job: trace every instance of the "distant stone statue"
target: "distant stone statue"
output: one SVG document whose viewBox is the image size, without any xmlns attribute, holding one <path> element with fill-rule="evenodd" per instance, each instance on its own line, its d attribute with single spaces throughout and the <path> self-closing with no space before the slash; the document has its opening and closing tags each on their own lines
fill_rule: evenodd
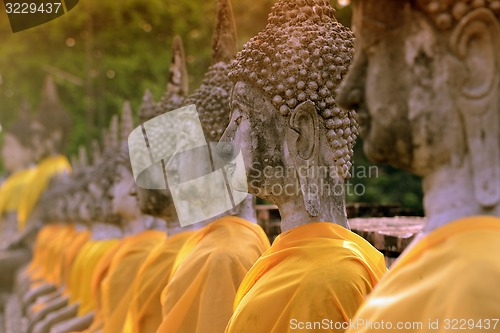
<svg viewBox="0 0 500 333">
<path fill-rule="evenodd" d="M 141 213 L 139 206 L 137 205 L 135 183 L 130 164 L 130 157 L 128 152 L 127 137 L 133 129 L 132 109 L 128 100 L 124 105 L 124 107 L 121 118 L 121 142 L 112 159 L 108 163 L 114 164 L 114 173 L 113 184 L 108 191 L 111 198 L 111 204 L 113 213 L 121 217 L 123 230 L 126 235 L 136 234 L 145 230 L 151 229 L 167 231 L 165 221 Z"/>
<path fill-rule="evenodd" d="M 33 117 L 30 117 L 30 107 L 27 101 L 23 101 L 20 108 L 18 117 L 10 127 L 6 128 L 4 133 L 2 149 L 1 148 L 3 166 L 8 175 L 17 171 L 28 168 L 34 163 L 33 150 L 31 139 L 33 132 Z"/>
<path fill-rule="evenodd" d="M 59 98 L 56 85 L 51 76 L 48 76 L 45 81 L 42 94 L 42 99 L 38 109 L 37 116 L 33 126 L 33 131 L 31 137 L 34 158 L 37 165 L 35 172 L 29 185 L 22 195 L 18 210 L 18 218 L 20 229 L 23 229 L 31 219 L 34 225 L 40 222 L 35 210 L 38 201 L 43 193 L 47 188 L 51 178 L 59 174 L 71 172 L 71 167 L 68 160 L 64 155 L 65 147 L 68 137 L 71 123 L 69 115 L 66 113 L 63 105 Z"/>
<path fill-rule="evenodd" d="M 173 41 L 172 48 L 172 58 L 169 70 L 169 79 L 166 90 L 158 103 L 154 102 L 151 92 L 147 89 L 144 95 L 139 115 L 141 123 L 143 123 L 166 112 L 174 110 L 182 106 L 188 94 L 188 83 L 187 68 L 183 44 L 180 36 L 176 36 Z M 138 205 L 143 213 L 158 217 L 167 222 L 169 236 L 183 231 L 180 227 L 174 204 L 169 190 L 151 190 L 142 188 L 137 185 L 136 190 Z"/>
<path fill-rule="evenodd" d="M 19 116 L 12 125 L 8 128 L 4 134 L 1 156 L 4 167 L 8 174 L 8 176 L 4 182 L 0 183 L 0 251 L 1 255 L 0 264 L 4 271 L 0 279 L 0 290 L 7 291 L 12 288 L 12 284 L 14 280 L 13 272 L 19 267 L 29 260 L 30 255 L 29 251 L 23 248 L 20 243 L 20 237 L 21 229 L 18 223 L 18 211 L 22 196 L 34 173 L 33 163 L 34 163 L 32 142 L 31 137 L 33 129 L 31 127 L 33 119 L 29 116 L 27 103 L 22 105 Z"/>
<path fill-rule="evenodd" d="M 37 204 L 43 193 L 48 187 L 51 180 L 56 175 L 69 172 L 71 168 L 68 160 L 62 154 L 69 130 L 69 119 L 58 96 L 56 85 L 51 77 L 47 77 L 42 92 L 42 99 L 38 109 L 37 117 L 28 121 L 23 120 L 19 123 L 14 136 L 7 136 L 7 142 L 8 146 L 4 146 L 3 151 L 6 155 L 7 167 L 19 167 L 25 163 L 37 164 L 31 168 L 20 170 L 14 174 L 9 183 L 4 184 L 2 191 L 9 185 L 11 193 L 7 196 L 1 195 L 0 206 L 4 206 L 4 199 L 9 199 L 7 204 L 10 218 L 14 217 L 17 224 L 16 234 L 9 237 L 1 237 L 9 241 L 6 247 L 10 250 L 2 254 L 1 265 L 9 272 L 14 272 L 18 266 L 27 260 L 27 256 L 18 257 L 16 253 L 30 251 L 34 242 L 34 238 L 42 222 L 40 217 L 41 211 L 36 211 Z M 5 278 L 12 277 L 12 274 L 5 274 Z M 21 137 L 25 138 L 17 142 L 15 138 L 20 139 Z"/>
<path fill-rule="evenodd" d="M 33 120 L 31 116 L 30 118 L 28 105 L 25 101 L 21 107 L 19 116 L 16 120 L 5 132 L 2 146 L 1 155 L 4 167 L 8 175 L 7 179 L 0 186 L 0 235 L 0 249 L 4 250 L 9 247 L 14 237 L 19 231 L 17 220 L 17 213 L 22 194 L 34 171 L 33 164 L 35 160 L 33 156 L 34 150 L 31 140 L 33 133 Z"/>
<path fill-rule="evenodd" d="M 353 111 L 340 109 L 336 102 L 336 91 L 348 68 L 353 52 L 353 40 L 351 32 L 337 21 L 329 1 L 277 1 L 269 15 L 267 27 L 247 43 L 232 64 L 230 75 L 234 86 L 231 101 L 231 120 L 218 146 L 219 153 L 229 162 L 241 150 L 247 170 L 235 170 L 235 174 L 246 171 L 249 192 L 277 205 L 282 218 L 281 227 L 284 232 L 255 264 L 243 280 L 235 301 L 237 306 L 226 332 L 288 332 L 293 329 L 290 321 L 311 322 L 326 318 L 340 322 L 348 321 L 385 271 L 384 257 L 363 239 L 349 231 L 345 207 L 344 182 L 350 175 L 351 159 L 357 133 L 356 117 Z M 237 189 L 240 184 L 232 184 Z"/>
<path fill-rule="evenodd" d="M 496 287 L 500 272 L 497 254 L 500 242 L 500 93 L 500 1 L 391 1 L 360 0 L 354 2 L 353 25 L 357 35 L 355 60 L 342 87 L 338 101 L 343 107 L 357 111 L 366 154 L 374 161 L 387 163 L 403 168 L 423 177 L 424 206 L 428 221 L 422 234 L 403 255 L 357 315 L 359 319 L 372 321 L 425 322 L 415 332 L 426 332 L 435 327 L 427 326 L 439 320 L 439 329 L 446 330 L 445 321 L 455 318 L 466 318 L 473 322 L 497 314 L 500 295 Z M 354 332 L 376 331 L 368 327 L 361 327 Z M 473 331 L 482 329 L 474 326 L 467 328 Z"/>
</svg>

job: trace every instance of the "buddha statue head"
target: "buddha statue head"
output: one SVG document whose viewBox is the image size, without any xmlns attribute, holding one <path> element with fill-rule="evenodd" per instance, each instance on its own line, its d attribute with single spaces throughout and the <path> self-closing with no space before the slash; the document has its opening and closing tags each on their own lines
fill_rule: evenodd
<svg viewBox="0 0 500 333">
<path fill-rule="evenodd" d="M 120 140 L 120 144 L 113 155 L 110 160 L 106 162 L 114 166 L 114 173 L 113 182 L 109 189 L 109 194 L 111 198 L 112 213 L 120 217 L 123 231 L 127 234 L 134 234 L 142 231 L 146 229 L 155 229 L 166 230 L 164 222 L 142 213 L 137 203 L 134 177 L 132 172 L 128 148 L 127 139 L 133 128 L 132 109 L 130 103 L 126 101 L 121 115 Z"/>
<path fill-rule="evenodd" d="M 33 153 L 34 154 L 31 138 L 33 134 L 33 120 L 29 115 L 29 105 L 25 100 L 21 106 L 19 114 L 17 118 L 13 123 L 6 131 L 3 138 L 3 143 L 1 153 L 4 168 L 9 174 L 29 167 L 34 161 Z"/>
<path fill-rule="evenodd" d="M 116 151 L 108 150 L 103 156 L 101 163 L 93 167 L 88 175 L 88 179 L 81 194 L 83 196 L 82 201 L 82 205 L 80 209 L 80 217 L 85 220 L 89 220 L 92 233 L 93 239 L 108 239 L 122 236 L 123 232 L 122 227 L 122 219 L 120 215 L 114 213 L 112 203 L 112 199 L 111 190 L 115 180 L 116 174 L 116 167 L 113 163 Z"/>
<path fill-rule="evenodd" d="M 176 36 L 173 41 L 172 48 L 172 54 L 169 72 L 169 79 L 166 90 L 159 103 L 155 103 L 152 95 L 150 91 L 146 89 L 143 99 L 139 114 L 141 124 L 146 122 L 164 113 L 181 107 L 188 93 L 188 82 L 186 60 L 182 40 L 180 36 Z M 149 215 L 161 218 L 171 225 L 178 224 L 178 220 L 170 191 L 167 189 L 162 190 L 156 189 L 146 189 L 136 185 L 136 194 L 138 204 L 142 212 Z"/>
<path fill-rule="evenodd" d="M 60 100 L 56 85 L 51 76 L 48 76 L 43 87 L 42 99 L 38 109 L 36 122 L 35 125 L 36 129 L 32 136 L 32 141 L 35 148 L 35 156 L 37 161 L 51 155 L 64 154 L 71 125 L 70 117 L 65 110 L 63 105 Z"/>
<path fill-rule="evenodd" d="M 72 173 L 64 173 L 56 175 L 51 182 L 49 187 L 46 192 L 52 203 L 46 204 L 41 203 L 41 207 L 50 207 L 54 209 L 50 214 L 54 214 L 56 219 L 61 222 L 70 223 L 81 225 L 80 208 L 85 205 L 84 196 L 84 187 L 88 182 L 89 161 L 87 151 L 85 146 L 82 145 L 78 147 L 78 155 L 73 160 L 71 165 L 72 169 Z"/>
<path fill-rule="evenodd" d="M 44 207 L 42 214 L 43 216 L 42 221 L 57 221 L 67 223 L 73 223 L 68 206 L 69 198 L 71 197 L 72 189 L 74 186 L 73 172 L 72 174 L 65 173 L 56 175 L 50 179 L 49 184 L 47 188 L 42 195 L 39 201 L 40 206 Z"/>
<path fill-rule="evenodd" d="M 217 15 L 212 44 L 212 63 L 204 77 L 200 86 L 189 96 L 183 101 L 183 105 L 195 105 L 206 141 L 214 147 L 216 143 L 220 138 L 229 121 L 229 99 L 232 85 L 227 76 L 229 71 L 229 64 L 236 54 L 236 30 L 231 5 L 228 0 L 220 0 L 217 4 Z M 195 175 L 205 175 L 212 172 L 212 165 L 208 163 L 201 163 L 196 158 L 201 149 L 204 157 L 208 156 L 205 147 L 201 147 L 199 151 L 191 151 L 176 155 L 166 163 L 167 176 L 169 184 L 186 182 L 195 178 L 190 176 Z M 216 200 L 215 196 L 221 194 L 212 188 L 204 188 L 196 187 L 194 196 L 191 188 L 178 194 L 177 199 L 184 200 L 186 209 L 192 211 L 196 209 L 210 208 L 196 201 L 199 198 Z M 169 190 L 148 190 L 149 197 L 154 199 L 162 195 L 162 199 L 148 202 L 150 206 L 158 207 L 157 211 L 175 213 L 172 196 Z M 181 138 L 172 137 L 168 142 L 175 142 L 174 146 L 168 147 L 172 153 L 184 151 L 183 147 L 189 144 L 190 136 L 186 135 Z M 200 125 L 188 115 L 177 124 L 185 129 L 186 133 L 190 132 L 189 127 Z M 164 144 L 164 138 L 168 133 L 161 133 L 161 142 L 155 139 L 155 133 L 148 132 L 148 139 L 151 146 Z M 234 210 L 223 213 L 233 215 L 241 213 L 243 208 L 248 208 L 248 205 L 242 204 Z M 250 213 L 244 214 L 247 219 L 255 220 L 253 209 L 246 209 Z M 145 190 L 139 189 L 139 197 L 143 196 Z M 177 209 L 182 209 L 183 205 L 178 202 Z M 195 228 L 201 227 L 203 224 L 195 224 Z M 204 220 L 204 224 L 208 223 L 213 220 Z M 205 212 L 199 216 L 211 215 Z M 172 109 L 164 111 L 175 111 Z M 186 172 L 176 172 L 181 170 Z"/>
<path fill-rule="evenodd" d="M 356 109 L 365 151 L 368 157 L 377 162 L 386 162 L 424 177 L 424 205 L 429 221 L 426 231 L 464 216 L 490 214 L 499 215 L 500 211 L 500 71 L 500 1 L 447 1 L 425 0 L 406 1 L 386 0 L 355 0 L 353 4 L 353 26 L 356 36 L 355 59 L 340 92 L 339 103 L 347 109 Z"/>
<path fill-rule="evenodd" d="M 134 219 L 137 217 L 136 200 L 130 195 L 132 187 L 134 186 L 134 180 L 132 175 L 127 166 L 129 163 L 128 145 L 120 145 L 114 154 L 112 164 L 115 164 L 115 174 L 113 178 L 113 184 L 110 188 L 110 192 L 112 208 L 114 214 L 120 215 L 126 219 Z M 132 130 L 132 112 L 130 102 L 126 101 L 123 108 L 121 120 L 121 141 L 123 144 L 123 139 L 127 137 Z"/>
<path fill-rule="evenodd" d="M 200 86 L 185 100 L 185 105 L 196 105 L 197 117 L 192 117 L 187 113 L 177 126 L 183 129 L 182 133 L 195 133 L 192 129 L 201 126 L 207 146 L 190 149 L 198 138 L 190 134 L 178 137 L 175 149 L 176 153 L 168 162 L 166 168 L 169 185 L 183 184 L 181 190 L 177 191 L 177 199 L 185 203 L 184 207 L 178 204 L 178 213 L 185 217 L 189 214 L 189 220 L 203 220 L 203 224 L 207 224 L 226 215 L 234 215 L 242 217 L 250 221 L 256 222 L 255 210 L 253 206 L 254 200 L 253 196 L 242 197 L 243 201 L 232 198 L 231 205 L 227 204 L 228 190 L 224 182 L 210 181 L 205 177 L 206 183 L 189 181 L 195 179 L 202 180 L 201 176 L 217 174 L 223 166 L 217 159 L 216 146 L 229 122 L 229 104 L 232 88 L 232 84 L 228 77 L 230 69 L 230 62 L 235 58 L 237 51 L 237 33 L 231 4 L 229 0 L 218 0 L 217 5 L 217 12 L 214 32 L 212 40 L 212 63 L 205 75 Z M 179 210 L 183 209 L 183 214 Z"/>
<path fill-rule="evenodd" d="M 353 38 L 351 32 L 337 21 L 329 1 L 323 0 L 303 0 L 285 1 L 281 0 L 273 6 L 266 28 L 251 39 L 238 54 L 231 66 L 230 76 L 233 88 L 230 104 L 231 110 L 230 122 L 219 144 L 219 152 L 225 160 L 231 160 L 240 149 L 245 162 L 245 170 L 234 170 L 247 173 L 248 192 L 278 205 L 282 217 L 282 231 L 309 222 L 330 221 L 348 227 L 345 210 L 343 183 L 350 176 L 351 160 L 357 132 L 355 112 L 338 108 L 336 101 L 337 88 L 347 71 L 353 52 Z M 232 185 L 237 189 L 245 186 L 237 183 Z"/>
</svg>

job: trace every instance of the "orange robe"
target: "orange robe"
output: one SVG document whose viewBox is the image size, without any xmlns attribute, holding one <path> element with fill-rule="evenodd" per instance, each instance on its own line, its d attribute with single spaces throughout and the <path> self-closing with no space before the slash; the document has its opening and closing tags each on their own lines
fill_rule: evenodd
<svg viewBox="0 0 500 333">
<path fill-rule="evenodd" d="M 94 316 L 93 321 L 90 327 L 82 332 L 90 333 L 93 332 L 100 332 L 102 329 L 102 315 L 101 317 L 102 309 L 102 282 L 105 278 L 109 272 L 109 268 L 114 257 L 117 253 L 120 247 L 121 242 L 117 242 L 114 246 L 109 248 L 106 252 L 100 259 L 96 266 L 92 275 L 91 286 L 92 291 L 92 295 L 94 302 Z"/>
<path fill-rule="evenodd" d="M 36 166 L 35 170 L 30 178 L 29 184 L 27 184 L 24 188 L 18 210 L 18 223 L 20 231 L 24 228 L 31 213 L 35 207 L 40 197 L 47 187 L 50 181 L 55 175 L 67 172 L 71 172 L 71 167 L 66 157 L 61 155 L 48 157 L 43 160 Z"/>
<path fill-rule="evenodd" d="M 99 261 L 107 252 L 111 248 L 121 241 L 117 239 L 111 239 L 107 240 L 90 240 L 83 246 L 75 259 L 71 269 L 70 282 L 68 286 L 68 290 L 70 294 L 70 303 L 79 303 L 79 307 L 78 312 L 79 316 L 87 314 L 94 309 L 95 303 L 92 293 L 92 276 Z"/>
<path fill-rule="evenodd" d="M 500 328 L 499 316 L 500 312 L 500 290 L 498 286 L 500 279 L 500 217 L 476 216 L 461 219 L 436 229 L 422 238 L 412 247 L 408 249 L 392 267 L 390 271 L 373 292 L 356 315 L 348 332 L 460 332 L 498 332 Z"/>
<path fill-rule="evenodd" d="M 29 273 L 33 281 L 39 280 L 43 280 L 44 282 L 57 283 L 57 264 L 60 263 L 63 249 L 63 244 L 66 243 L 68 236 L 72 234 L 72 228 L 67 225 L 54 224 L 44 227 L 37 237 L 34 258 L 28 267 Z"/>
<path fill-rule="evenodd" d="M 59 225 L 51 224 L 43 227 L 38 233 L 36 237 L 35 242 L 33 249 L 33 256 L 30 262 L 27 267 L 26 272 L 29 275 L 33 278 L 41 269 L 44 257 L 49 243 L 45 241 L 55 233 L 58 226 Z"/>
<path fill-rule="evenodd" d="M 100 315 L 102 319 L 104 333 L 111 333 L 122 332 L 123 326 L 126 318 L 132 295 L 132 290 L 131 286 L 140 268 L 153 248 L 164 241 L 167 236 L 165 232 L 152 230 L 148 230 L 125 238 L 120 242 L 120 246 L 117 253 L 113 258 L 107 274 L 101 285 L 102 290 L 101 311 Z"/>
<path fill-rule="evenodd" d="M 170 332 L 222 332 L 232 314 L 232 307 L 237 289 L 246 273 L 263 252 L 269 248 L 269 241 L 261 227 L 238 217 L 226 216 L 214 222 L 200 230 L 188 240 L 179 253 L 170 281 L 162 292 L 163 320 L 157 332 L 161 333 Z"/>
<path fill-rule="evenodd" d="M 8 177 L 5 181 L 0 187 L 0 222 L 3 215 L 7 213 L 16 213 L 18 210 L 25 189 L 30 183 L 35 172 L 35 168 L 31 168 L 29 169 L 25 169 L 17 172 Z M 18 224 L 17 228 L 18 230 L 23 229 Z"/>
<path fill-rule="evenodd" d="M 138 273 L 133 285 L 132 296 L 125 323 L 123 333 L 155 333 L 162 320 L 161 297 L 161 292 L 168 282 L 175 259 L 180 249 L 189 238 L 195 234 L 194 230 L 193 231 L 182 232 L 168 238 L 151 251 Z"/>
<path fill-rule="evenodd" d="M 49 240 L 52 244 L 52 249 L 47 265 L 47 270 L 45 278 L 46 282 L 48 282 L 60 287 L 63 285 L 62 276 L 62 272 L 64 264 L 64 260 L 67 249 L 68 250 L 72 243 L 78 235 L 78 234 L 75 230 L 73 225 L 63 225 L 59 236 L 56 241 L 53 239 Z"/>
<path fill-rule="evenodd" d="M 63 261 L 61 267 L 61 281 L 66 289 L 70 282 L 71 272 L 72 267 L 78 254 L 85 244 L 90 240 L 91 234 L 90 230 L 83 230 L 81 231 L 76 231 L 76 235 L 71 241 L 71 242 L 66 249 L 64 249 Z"/>
<path fill-rule="evenodd" d="M 386 271 L 384 256 L 362 238 L 341 226 L 331 223 L 322 222 L 303 225 L 292 229 L 278 236 L 270 249 L 263 254 L 247 274 L 238 291 L 235 302 L 235 311 L 225 331 L 231 333 L 256 332 L 281 333 L 302 331 L 315 332 L 324 330 L 330 332 L 341 332 L 345 330 L 322 326 L 308 327 L 307 323 L 317 322 L 323 324 L 325 320 L 334 323 L 348 322 L 353 316 L 368 294 Z"/>
</svg>

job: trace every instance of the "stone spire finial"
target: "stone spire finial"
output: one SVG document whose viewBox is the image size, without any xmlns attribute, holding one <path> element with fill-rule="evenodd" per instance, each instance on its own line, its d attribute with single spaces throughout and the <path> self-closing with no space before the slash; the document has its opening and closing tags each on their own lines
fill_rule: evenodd
<svg viewBox="0 0 500 333">
<path fill-rule="evenodd" d="M 127 141 L 130 134 L 134 128 L 132 110 L 131 104 L 128 100 L 124 104 L 121 116 L 121 134 L 120 141 Z"/>
<path fill-rule="evenodd" d="M 91 143 L 92 155 L 92 164 L 95 165 L 101 160 L 101 149 L 99 143 L 96 139 L 93 139 Z"/>
<path fill-rule="evenodd" d="M 174 110 L 184 105 L 185 100 L 189 90 L 187 68 L 186 60 L 181 36 L 176 36 L 173 41 L 172 50 L 172 60 L 169 71 L 170 75 L 165 94 L 161 98 L 159 102 L 155 107 L 152 114 L 144 120 L 141 119 L 141 122 L 147 121 L 155 116 Z"/>
<path fill-rule="evenodd" d="M 31 109 L 29 102 L 25 99 L 23 99 L 19 108 L 19 111 L 15 120 L 6 130 L 8 132 L 19 140 L 20 143 L 27 147 L 32 147 L 32 142 L 31 140 L 33 135 L 32 128 L 33 122 L 34 120 L 30 113 Z"/>
<path fill-rule="evenodd" d="M 237 50 L 237 34 L 235 21 L 230 0 L 217 0 L 217 17 L 212 42 L 212 64 L 215 64 L 219 62 L 229 62 L 236 56 Z"/>
<path fill-rule="evenodd" d="M 143 96 L 142 102 L 139 113 L 139 119 L 141 123 L 143 123 L 155 117 L 157 114 L 156 115 L 155 105 L 151 91 L 147 88 Z"/>
<path fill-rule="evenodd" d="M 117 113 L 112 116 L 107 136 L 108 136 L 107 140 L 108 146 L 107 144 L 106 150 L 111 150 L 117 147 L 119 142 L 119 119 Z"/>
<path fill-rule="evenodd" d="M 64 112 L 64 109 L 59 97 L 58 91 L 52 76 L 47 76 L 44 83 L 42 95 L 42 100 L 40 105 L 40 109 L 43 113 L 45 111 L 58 112 Z"/>
<path fill-rule="evenodd" d="M 344 178 L 350 177 L 351 159 L 357 133 L 357 122 L 353 111 L 340 109 L 336 103 L 337 89 L 346 73 L 353 55 L 353 34 L 338 22 L 334 16 L 334 10 L 328 0 L 280 0 L 273 7 L 268 19 L 268 23 L 264 30 L 250 40 L 238 54 L 229 75 L 233 82 L 248 82 L 259 88 L 271 101 L 283 117 L 289 117 L 298 105 L 307 101 L 313 102 L 317 112 L 323 119 L 323 125 L 326 129 L 326 136 L 332 148 L 334 161 L 337 167 L 337 174 Z"/>
<path fill-rule="evenodd" d="M 79 164 L 79 168 L 85 168 L 89 165 L 88 160 L 88 156 L 87 151 L 85 146 L 81 145 L 80 147 L 79 145 L 78 156 Z"/>
<path fill-rule="evenodd" d="M 189 85 L 187 73 L 187 67 L 184 48 L 182 38 L 178 35 L 176 35 L 173 40 L 172 49 L 172 59 L 169 71 L 170 75 L 166 90 L 168 94 L 176 96 L 186 96 L 188 93 Z"/>
<path fill-rule="evenodd" d="M 109 150 L 109 137 L 108 132 L 106 128 L 101 128 L 101 136 L 100 134 L 101 141 L 101 146 L 102 148 L 101 152 L 101 156 L 107 151 Z M 96 161 L 93 161 L 94 165 L 96 165 Z"/>
<path fill-rule="evenodd" d="M 70 158 L 70 163 L 73 171 L 75 172 L 80 168 L 78 159 L 76 155 L 72 155 Z"/>
<path fill-rule="evenodd" d="M 51 76 L 47 76 L 43 88 L 41 102 L 38 109 L 37 116 L 37 121 L 43 128 L 45 132 L 44 137 L 50 140 L 50 136 L 57 134 L 54 142 L 56 150 L 60 153 L 64 152 L 71 126 L 71 117 L 66 111 L 59 97 L 58 91 L 55 82 Z"/>
<path fill-rule="evenodd" d="M 19 117 L 26 118 L 30 118 L 31 108 L 32 110 L 30 102 L 25 98 L 24 97 L 21 101 L 21 103 L 19 109 Z"/>
</svg>

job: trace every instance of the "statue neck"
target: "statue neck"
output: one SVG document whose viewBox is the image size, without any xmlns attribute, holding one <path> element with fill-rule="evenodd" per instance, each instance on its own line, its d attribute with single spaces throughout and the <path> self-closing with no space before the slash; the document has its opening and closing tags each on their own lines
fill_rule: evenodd
<svg viewBox="0 0 500 333">
<path fill-rule="evenodd" d="M 92 240 L 105 240 L 117 238 L 121 238 L 123 235 L 122 231 L 118 226 L 104 223 L 99 223 L 97 222 L 92 224 L 91 229 L 92 236 Z"/>
<path fill-rule="evenodd" d="M 147 229 L 150 230 L 162 231 L 167 233 L 168 231 L 167 222 L 159 218 L 147 215 Z"/>
<path fill-rule="evenodd" d="M 247 195 L 245 199 L 233 209 L 232 209 L 204 222 L 207 224 L 215 221 L 225 216 L 236 216 L 244 219 L 248 221 L 253 223 L 257 223 L 257 220 L 255 206 L 255 198 L 251 195 Z"/>
<path fill-rule="evenodd" d="M 134 235 L 143 231 L 146 230 L 146 226 L 147 222 L 146 220 L 146 216 L 137 216 L 136 218 L 126 221 L 123 229 L 126 236 Z"/>
<path fill-rule="evenodd" d="M 500 202 L 492 207 L 485 207 L 480 205 L 477 201 L 475 195 L 472 177 L 472 172 L 469 158 L 465 158 L 461 166 L 457 167 L 449 165 L 444 167 L 429 175 L 424 177 L 423 183 L 424 191 L 424 207 L 428 221 L 423 231 L 426 234 L 440 227 L 464 217 L 483 215 L 500 215 Z"/>
<path fill-rule="evenodd" d="M 180 227 L 179 231 L 175 228 L 172 228 L 174 232 L 198 230 L 209 224 L 218 220 L 226 216 L 236 216 L 244 219 L 248 221 L 256 224 L 257 220 L 255 206 L 255 198 L 251 195 L 247 195 L 245 199 L 238 205 L 235 208 L 218 215 L 212 218 L 206 220 L 202 222 L 183 227 Z M 169 233 L 171 228 L 169 222 Z"/>
<path fill-rule="evenodd" d="M 283 233 L 293 228 L 306 224 L 318 222 L 328 222 L 337 224 L 350 230 L 345 209 L 345 199 L 343 194 L 339 195 L 323 196 L 319 199 L 321 204 L 319 216 L 311 216 L 305 206 L 303 196 L 297 196 L 294 200 L 286 202 L 282 204 L 278 204 L 278 208 L 281 216 L 281 229 Z"/>
<path fill-rule="evenodd" d="M 255 205 L 256 198 L 251 195 L 247 195 L 247 196 L 235 209 L 233 214 L 226 214 L 240 217 L 248 221 L 253 223 L 257 223 L 257 219 Z"/>
</svg>

